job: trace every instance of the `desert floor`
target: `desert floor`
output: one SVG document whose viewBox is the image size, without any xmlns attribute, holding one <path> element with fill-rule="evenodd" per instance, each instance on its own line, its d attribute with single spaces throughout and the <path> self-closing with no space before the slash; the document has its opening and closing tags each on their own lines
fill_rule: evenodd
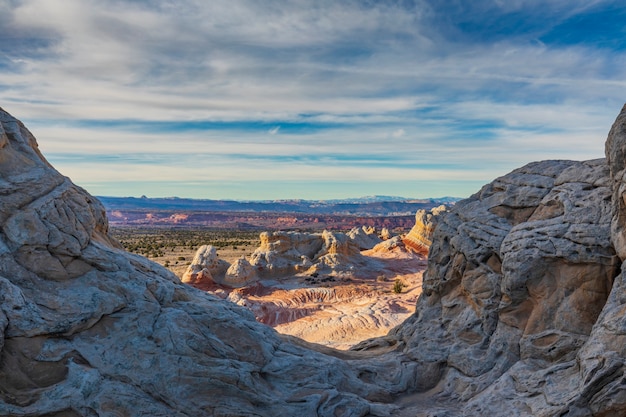
<svg viewBox="0 0 626 417">
<path fill-rule="evenodd" d="M 413 313 L 422 287 L 422 274 L 426 267 L 426 257 L 409 252 L 400 247 L 389 251 L 368 250 L 362 252 L 368 262 L 366 266 L 355 270 L 349 275 L 343 274 L 315 277 L 297 275 L 276 280 L 263 280 L 251 287 L 232 289 L 216 286 L 210 291 L 221 298 L 226 298 L 251 310 L 259 321 L 274 327 L 278 332 L 298 337 L 307 341 L 339 349 L 346 349 L 366 339 L 382 336 L 401 323 Z M 249 257 L 259 245 L 259 232 L 192 229 L 116 228 L 111 232 L 128 250 L 145 256 L 167 267 L 181 277 L 191 262 L 198 247 L 209 243 L 216 247 L 220 258 L 231 263 L 242 256 Z M 393 291 L 397 280 L 402 284 L 401 292 Z"/>
</svg>

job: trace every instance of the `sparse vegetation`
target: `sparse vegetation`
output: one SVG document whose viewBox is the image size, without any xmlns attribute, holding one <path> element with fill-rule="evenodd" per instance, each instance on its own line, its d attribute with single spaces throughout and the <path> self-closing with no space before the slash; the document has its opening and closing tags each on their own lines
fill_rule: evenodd
<svg viewBox="0 0 626 417">
<path fill-rule="evenodd" d="M 403 289 L 405 286 L 405 285 L 400 279 L 396 279 L 393 286 L 393 292 L 397 294 L 398 294 L 402 293 Z"/>
<path fill-rule="evenodd" d="M 125 227 L 123 228 L 112 228 L 111 233 L 128 251 L 146 256 L 152 255 L 157 256 L 164 256 L 164 252 L 186 252 L 190 250 L 196 251 L 201 245 L 210 244 L 218 249 L 229 247 L 236 249 L 240 246 L 255 247 L 258 240 L 258 232 L 231 230 L 189 229 L 163 228 L 149 228 Z"/>
<path fill-rule="evenodd" d="M 184 228 L 129 227 L 111 227 L 111 233 L 123 246 L 126 250 L 152 259 L 169 268 L 176 273 L 182 273 L 193 257 L 198 248 L 203 245 L 213 245 L 226 260 L 238 258 L 243 254 L 251 254 L 259 245 L 259 232 L 255 231 L 227 230 L 223 229 Z M 231 251 L 238 251 L 236 255 Z"/>
</svg>

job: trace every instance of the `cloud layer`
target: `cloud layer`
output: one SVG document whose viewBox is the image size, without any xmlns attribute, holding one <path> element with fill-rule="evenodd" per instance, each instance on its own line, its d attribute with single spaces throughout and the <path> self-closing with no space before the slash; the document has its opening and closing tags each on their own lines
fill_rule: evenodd
<svg viewBox="0 0 626 417">
<path fill-rule="evenodd" d="M 469 195 L 485 182 L 529 161 L 544 159 L 587 159 L 601 157 L 606 133 L 624 101 L 626 62 L 623 22 L 626 8 L 615 1 L 379 1 L 307 1 L 93 0 L 7 0 L 0 5 L 0 105 L 26 123 L 36 135 L 45 154 L 58 169 L 95 194 L 253 199 L 266 198 L 329 198 L 376 194 L 416 196 Z"/>
</svg>

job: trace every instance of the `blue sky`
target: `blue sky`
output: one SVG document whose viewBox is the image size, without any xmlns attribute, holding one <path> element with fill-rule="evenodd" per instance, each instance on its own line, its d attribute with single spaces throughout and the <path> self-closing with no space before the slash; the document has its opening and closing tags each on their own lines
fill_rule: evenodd
<svg viewBox="0 0 626 417">
<path fill-rule="evenodd" d="M 21 120 L 33 131 L 45 156 L 61 172 L 95 195 L 251 199 L 327 199 L 379 194 L 413 197 L 469 196 L 490 180 L 526 163 L 546 159 L 589 159 L 602 157 L 607 131 L 626 99 L 626 10 L 620 1 L 448 0 L 383 1 L 111 0 L 0 0 L 0 106 Z"/>
</svg>

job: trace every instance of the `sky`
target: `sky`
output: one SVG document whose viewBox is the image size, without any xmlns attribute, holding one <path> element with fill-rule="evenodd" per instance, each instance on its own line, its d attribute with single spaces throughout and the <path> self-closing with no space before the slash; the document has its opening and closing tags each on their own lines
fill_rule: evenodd
<svg viewBox="0 0 626 417">
<path fill-rule="evenodd" d="M 276 199 L 328 199 L 378 195 L 417 197 L 469 196 L 495 178 L 529 162 L 547 159 L 585 160 L 603 157 L 605 137 L 626 99 L 626 5 L 621 1 L 565 0 L 445 0 L 347 1 L 317 0 L 0 0 L 0 107 L 22 120 L 37 139 L 41 151 L 58 170 L 94 195 L 253 200 Z"/>
</svg>

